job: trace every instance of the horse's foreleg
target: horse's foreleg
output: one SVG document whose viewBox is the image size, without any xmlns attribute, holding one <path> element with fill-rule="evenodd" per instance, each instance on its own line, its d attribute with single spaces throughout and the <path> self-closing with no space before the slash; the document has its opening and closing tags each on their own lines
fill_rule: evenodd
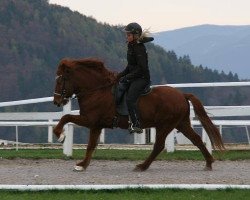
<svg viewBox="0 0 250 200">
<path fill-rule="evenodd" d="M 97 128 L 93 128 L 95 129 L 90 129 L 89 139 L 87 148 L 84 160 L 78 163 L 75 167 L 75 171 L 81 171 L 85 170 L 88 166 L 92 157 L 93 152 L 94 152 L 97 145 L 97 142 L 101 133 L 101 129 Z"/>
<path fill-rule="evenodd" d="M 87 126 L 88 122 L 87 118 L 85 116 L 77 115 L 73 115 L 67 114 L 62 117 L 57 125 L 53 130 L 54 133 L 57 137 L 59 142 L 63 142 L 65 138 L 65 135 L 63 133 L 63 129 L 64 125 L 70 122 L 74 123 L 80 126 Z"/>
<path fill-rule="evenodd" d="M 169 127 L 165 128 L 157 128 L 156 131 L 156 137 L 154 146 L 152 151 L 148 158 L 142 163 L 136 166 L 137 167 L 133 170 L 136 171 L 144 171 L 148 169 L 151 164 L 163 149 L 164 149 L 165 145 L 165 141 L 167 136 L 173 128 L 174 127 Z"/>
</svg>

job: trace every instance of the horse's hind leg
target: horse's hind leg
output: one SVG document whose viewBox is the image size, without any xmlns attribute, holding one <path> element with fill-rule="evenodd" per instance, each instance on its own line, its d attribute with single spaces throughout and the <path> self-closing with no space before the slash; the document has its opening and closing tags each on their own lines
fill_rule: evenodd
<svg viewBox="0 0 250 200">
<path fill-rule="evenodd" d="M 94 152 L 97 145 L 97 142 L 101 133 L 101 129 L 97 128 L 95 129 L 90 129 L 89 139 L 88 143 L 84 160 L 78 163 L 75 167 L 75 171 L 81 171 L 85 170 L 88 166 L 92 157 L 93 152 Z"/>
<path fill-rule="evenodd" d="M 171 126 L 172 127 L 168 127 L 160 128 L 161 127 L 156 128 L 156 136 L 155 143 L 153 149 L 151 153 L 146 160 L 142 163 L 137 165 L 134 171 L 144 171 L 148 169 L 151 164 L 163 149 L 164 149 L 165 145 L 165 142 L 167 135 L 175 128 Z"/>
<path fill-rule="evenodd" d="M 206 161 L 206 167 L 203 169 L 208 170 L 212 170 L 212 164 L 214 161 L 213 157 L 212 156 L 209 152 L 206 147 L 203 143 L 201 137 L 195 132 L 191 126 L 190 122 L 188 121 L 179 125 L 178 124 L 177 130 L 178 130 L 184 134 L 193 144 L 199 148 L 203 155 Z"/>
</svg>

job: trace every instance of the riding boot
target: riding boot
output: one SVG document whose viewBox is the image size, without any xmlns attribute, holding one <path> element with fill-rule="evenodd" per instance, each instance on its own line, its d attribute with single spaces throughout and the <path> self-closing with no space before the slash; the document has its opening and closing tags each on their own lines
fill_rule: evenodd
<svg viewBox="0 0 250 200">
<path fill-rule="evenodd" d="M 137 117 L 136 111 L 134 110 L 129 110 L 130 121 L 129 122 L 129 127 L 128 129 L 131 134 L 134 133 L 139 133 L 139 134 L 143 132 L 143 131 L 140 126 L 140 123 Z"/>
</svg>

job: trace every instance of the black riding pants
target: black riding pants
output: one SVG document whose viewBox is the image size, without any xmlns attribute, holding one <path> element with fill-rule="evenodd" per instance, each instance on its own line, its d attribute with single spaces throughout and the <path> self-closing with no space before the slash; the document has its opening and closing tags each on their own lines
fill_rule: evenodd
<svg viewBox="0 0 250 200">
<path fill-rule="evenodd" d="M 150 81 L 147 80 L 142 78 L 139 78 L 132 80 L 130 83 L 127 94 L 126 101 L 128 108 L 129 113 L 131 118 L 132 123 L 135 123 L 138 119 L 139 116 L 137 115 L 139 114 L 137 108 L 136 103 L 139 97 L 143 92 L 146 87 L 146 86 L 150 84 Z"/>
</svg>

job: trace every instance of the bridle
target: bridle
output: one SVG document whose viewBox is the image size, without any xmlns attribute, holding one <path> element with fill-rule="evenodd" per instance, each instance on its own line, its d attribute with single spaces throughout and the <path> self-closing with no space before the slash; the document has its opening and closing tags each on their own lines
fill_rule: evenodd
<svg viewBox="0 0 250 200">
<path fill-rule="evenodd" d="M 102 89 L 106 88 L 113 85 L 114 83 L 112 82 L 110 83 L 96 87 L 96 88 L 86 91 L 81 91 L 77 93 L 74 94 L 76 95 L 72 98 L 79 98 L 88 94 L 90 94 Z M 63 75 L 58 75 L 60 76 L 56 76 L 55 80 L 59 79 L 61 76 L 63 81 L 61 91 L 61 93 L 54 92 L 54 95 L 60 96 L 63 100 L 67 100 L 72 97 L 65 97 L 66 91 L 65 85 L 66 79 Z"/>
<path fill-rule="evenodd" d="M 70 99 L 65 97 L 66 91 L 65 84 L 66 80 L 64 76 L 62 75 L 58 75 L 60 76 L 56 76 L 55 80 L 56 80 L 62 77 L 63 82 L 61 90 L 61 93 L 54 92 L 54 95 L 60 96 L 61 98 L 65 100 Z"/>
</svg>

